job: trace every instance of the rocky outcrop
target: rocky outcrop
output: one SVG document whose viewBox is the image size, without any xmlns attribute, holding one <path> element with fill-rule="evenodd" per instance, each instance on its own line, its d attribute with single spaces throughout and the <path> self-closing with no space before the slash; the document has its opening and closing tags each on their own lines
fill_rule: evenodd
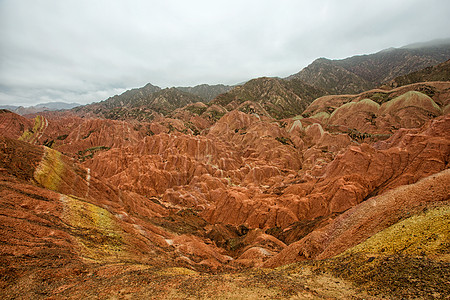
<svg viewBox="0 0 450 300">
<path fill-rule="evenodd" d="M 441 81 L 450 81 L 450 59 L 444 62 L 435 66 L 431 66 L 424 69 L 401 76 L 395 78 L 382 86 L 382 88 L 397 88 L 397 87 L 411 84 L 420 82 Z"/>
<path fill-rule="evenodd" d="M 165 115 L 171 112 L 177 108 L 180 108 L 192 103 L 204 101 L 203 99 L 193 94 L 187 93 L 175 88 L 169 88 L 163 89 L 147 84 L 144 88 L 129 90 L 118 96 L 117 95 L 104 101 L 73 109 L 76 114 L 80 116 L 96 116 L 116 120 L 129 120 L 150 121 L 161 115 Z"/>
<path fill-rule="evenodd" d="M 331 60 L 323 58 L 319 58 L 296 74 L 292 75 L 289 79 L 300 79 L 314 86 L 322 88 L 332 94 L 351 93 L 357 93 L 371 88 L 372 84 L 366 80 L 343 67 L 336 64 Z"/>
<path fill-rule="evenodd" d="M 438 44 L 433 44 L 410 47 L 394 48 L 386 49 L 374 54 L 355 56 L 339 60 L 333 60 L 322 58 L 316 60 L 308 66 L 297 73 L 288 77 L 288 79 L 300 79 L 311 85 L 322 89 L 332 94 L 339 94 L 358 93 L 376 87 L 383 83 L 390 81 L 399 76 L 423 69 L 447 61 L 450 56 L 449 40 L 445 40 Z"/>
<path fill-rule="evenodd" d="M 228 150 L 226 146 L 221 147 L 219 142 L 214 142 L 203 137 L 180 135 L 159 134 L 151 137 L 147 137 L 135 146 L 123 149 L 116 148 L 98 155 L 95 160 L 87 161 L 85 165 L 91 168 L 93 172 L 124 189 L 130 189 L 148 195 L 158 195 L 163 193 L 169 188 L 176 186 L 183 186 L 189 184 L 195 177 L 199 177 L 205 174 L 213 174 L 239 169 L 240 165 L 240 159 L 238 155 Z"/>
<path fill-rule="evenodd" d="M 4 136 L 15 139 L 19 138 L 25 131 L 32 128 L 32 123 L 29 119 L 25 118 L 5 109 L 0 109 L 0 131 L 2 134 Z"/>
<path fill-rule="evenodd" d="M 354 138 L 359 140 L 380 139 L 400 128 L 417 128 L 425 124 L 427 120 L 443 115 L 448 104 L 448 94 L 450 86 L 447 82 L 431 82 L 416 84 L 395 89 L 390 91 L 374 90 L 355 95 L 327 96 L 316 99 L 302 115 L 321 123 L 328 130 L 336 132 L 346 132 L 352 134 Z"/>
<path fill-rule="evenodd" d="M 190 93 L 194 95 L 198 96 L 205 100 L 205 102 L 209 102 L 210 101 L 220 94 L 221 94 L 225 93 L 232 89 L 232 86 L 231 86 L 220 84 L 214 85 L 203 84 L 192 87 L 178 87 L 176 88 L 184 92 Z"/>
<path fill-rule="evenodd" d="M 66 242 L 61 249 L 67 253 L 64 259 L 84 266 L 86 259 L 101 262 L 117 262 L 128 260 L 158 265 L 165 264 L 203 270 L 237 269 L 247 267 L 284 263 L 283 257 L 290 261 L 289 249 L 299 241 L 311 241 L 311 248 L 305 248 L 305 257 L 314 258 L 337 250 L 326 250 L 327 242 L 316 236 L 334 224 L 352 210 L 405 185 L 412 185 L 423 179 L 448 169 L 450 150 L 450 118 L 443 109 L 447 104 L 448 83 L 434 82 L 411 85 L 389 91 L 373 90 L 358 95 L 326 96 L 315 100 L 306 111 L 305 116 L 279 120 L 272 118 L 262 103 L 251 101 L 227 104 L 228 108 L 217 104 L 194 103 L 172 112 L 170 118 L 159 117 L 151 123 L 78 117 L 73 115 L 50 113 L 29 119 L 5 112 L 1 125 L 8 133 L 2 136 L 0 148 L 2 187 L 5 199 L 21 199 L 16 203 L 32 203 L 33 207 L 25 219 L 40 217 L 41 211 L 34 211 L 44 205 L 49 216 L 43 223 L 55 219 L 55 234 Z M 15 215 L 25 213 L 15 204 L 4 202 L 4 207 L 12 207 L 8 214 L 8 224 L 12 224 Z M 14 248 L 23 246 L 11 242 L 5 250 L 12 255 L 4 261 L 12 265 Z M 339 248 L 333 244 L 330 249 L 345 250 L 359 241 L 350 241 Z M 12 239 L 13 231 L 4 227 L 5 240 Z M 57 240 L 49 239 L 49 248 L 56 249 Z M 43 249 L 37 244 L 30 253 L 37 253 Z M 26 233 L 26 222 L 18 229 Z M 49 232 L 43 229 L 40 239 Z M 36 231 L 45 224 L 37 223 Z M 236 104 L 237 109 L 228 112 Z"/>
<path fill-rule="evenodd" d="M 429 176 L 414 184 L 399 187 L 391 190 L 381 195 L 370 199 L 354 207 L 342 214 L 325 227 L 312 232 L 301 240 L 290 245 L 274 257 L 268 260 L 264 266 L 273 267 L 291 263 L 306 259 L 322 259 L 334 256 L 362 242 L 371 236 L 396 223 L 406 216 L 429 204 L 449 200 L 450 191 L 448 185 L 450 178 L 450 170 L 445 170 L 437 174 Z"/>
<path fill-rule="evenodd" d="M 79 265 L 90 262 L 116 262 L 130 260 L 161 265 L 173 265 L 176 258 L 188 257 L 194 266 L 202 267 L 205 260 L 217 264 L 223 264 L 231 258 L 222 255 L 223 251 L 211 244 L 207 244 L 199 237 L 178 234 L 171 231 L 170 223 L 161 227 L 159 221 L 170 215 L 169 210 L 158 202 L 133 192 L 121 190 L 102 181 L 87 169 L 82 167 L 60 153 L 52 149 L 2 137 L 0 141 L 0 182 L 1 206 L 5 208 L 2 215 L 2 265 L 14 268 L 20 268 L 29 261 L 37 264 L 36 268 L 43 265 L 58 265 L 63 267 L 71 261 Z M 182 220 L 188 221 L 190 215 L 182 215 Z"/>
<path fill-rule="evenodd" d="M 280 79 L 263 77 L 255 79 L 249 81 L 243 85 L 234 88 L 228 92 L 220 95 L 213 100 L 211 104 L 219 105 L 226 108 L 229 111 L 239 108 L 243 112 L 257 113 L 277 119 L 292 117 L 296 115 L 301 114 L 311 101 L 316 98 L 327 93 L 319 88 L 316 88 L 300 80 L 287 81 Z M 248 105 L 241 105 L 246 102 Z"/>
<path fill-rule="evenodd" d="M 310 220 L 343 212 L 369 198 L 402 185 L 411 184 L 421 179 L 448 168 L 450 153 L 449 137 L 447 132 L 450 125 L 450 117 L 446 116 L 430 122 L 420 130 L 404 130 L 399 132 L 387 141 L 377 144 L 373 147 L 367 144 L 359 146 L 352 146 L 340 154 L 336 155 L 332 162 L 317 171 L 316 175 L 299 179 L 300 183 L 290 183 L 286 179 L 281 186 L 282 193 L 278 196 L 263 193 L 258 189 L 249 196 L 244 189 L 234 188 L 218 196 L 214 205 L 210 206 L 205 214 L 205 218 L 211 222 L 219 222 L 235 224 L 246 224 L 252 227 L 268 228 L 275 227 L 286 228 L 291 224 L 304 220 Z M 276 184 L 271 191 L 276 192 Z"/>
</svg>

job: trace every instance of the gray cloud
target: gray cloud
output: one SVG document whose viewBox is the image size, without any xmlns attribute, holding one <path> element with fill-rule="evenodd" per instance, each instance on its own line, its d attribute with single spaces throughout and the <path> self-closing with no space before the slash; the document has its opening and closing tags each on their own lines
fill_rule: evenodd
<svg viewBox="0 0 450 300">
<path fill-rule="evenodd" d="M 223 83 L 232 84 L 260 76 L 286 76 L 296 72 L 318 57 L 341 58 L 359 54 L 376 52 L 385 48 L 450 36 L 449 1 L 430 0 L 370 1 L 349 0 L 341 1 L 306 1 L 284 0 L 248 1 L 176 1 L 64 0 L 1 0 L 0 8 L 0 104 L 32 105 L 40 102 L 59 101 L 87 103 L 101 100 L 130 88 L 142 86 L 149 82 L 162 87 L 170 86 Z"/>
</svg>

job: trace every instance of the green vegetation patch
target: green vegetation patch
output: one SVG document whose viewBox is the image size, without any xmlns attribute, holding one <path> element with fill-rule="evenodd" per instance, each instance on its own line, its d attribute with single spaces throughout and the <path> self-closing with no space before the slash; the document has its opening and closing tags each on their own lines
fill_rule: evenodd
<svg viewBox="0 0 450 300">
<path fill-rule="evenodd" d="M 210 110 L 212 111 L 207 112 L 208 115 L 211 120 L 215 122 L 217 121 L 225 115 L 225 112 L 221 112 L 214 110 Z"/>
<path fill-rule="evenodd" d="M 367 97 L 369 98 L 375 102 L 379 104 L 381 104 L 385 102 L 390 100 L 391 98 L 390 93 L 387 93 L 377 92 Z"/>
<path fill-rule="evenodd" d="M 112 147 L 104 146 L 95 146 L 97 147 L 92 147 L 87 149 L 78 151 L 77 156 L 78 154 L 78 160 L 81 162 L 86 161 L 84 160 L 89 159 L 93 158 L 94 154 L 100 151 L 106 151 L 110 149 Z"/>
<path fill-rule="evenodd" d="M 319 112 L 311 116 L 310 117 L 310 118 L 321 119 L 328 119 L 330 118 L 330 114 L 326 112 Z"/>
<path fill-rule="evenodd" d="M 68 136 L 68 134 L 63 134 L 65 135 L 61 135 L 56 138 L 58 140 L 65 140 Z"/>
<path fill-rule="evenodd" d="M 240 107 L 239 110 L 239 111 L 243 112 L 247 114 L 251 114 L 256 113 L 255 109 L 252 106 L 254 105 L 248 104 L 245 105 Z"/>
<path fill-rule="evenodd" d="M 418 92 L 420 92 L 430 97 L 431 99 L 436 93 L 436 88 L 431 86 L 427 86 L 425 85 L 418 88 Z"/>
<path fill-rule="evenodd" d="M 190 129 L 193 135 L 200 135 L 200 132 L 196 126 L 191 122 L 185 122 L 184 127 L 185 125 L 186 129 L 182 131 L 183 133 L 187 134 L 189 133 L 188 129 Z"/>
<path fill-rule="evenodd" d="M 83 139 L 87 139 L 94 131 L 95 133 L 95 130 L 91 130 L 84 136 L 80 138 Z"/>
<path fill-rule="evenodd" d="M 362 141 L 366 139 L 370 139 L 371 142 L 385 140 L 392 136 L 392 134 L 373 134 L 365 132 L 361 132 L 355 129 L 350 129 L 349 129 L 345 132 L 350 138 L 356 141 Z"/>
<path fill-rule="evenodd" d="M 185 107 L 185 111 L 186 110 L 193 113 L 197 115 L 201 115 L 206 111 L 208 107 L 203 107 L 193 106 L 194 105 Z"/>
<path fill-rule="evenodd" d="M 293 145 L 293 143 L 291 139 L 290 138 L 282 137 L 276 137 L 275 139 L 279 142 L 285 145 Z"/>
<path fill-rule="evenodd" d="M 154 112 L 152 109 L 130 108 L 124 108 L 120 107 L 104 111 L 103 114 L 105 118 L 115 120 L 122 120 L 133 119 L 139 121 L 152 121 L 155 117 Z"/>
</svg>

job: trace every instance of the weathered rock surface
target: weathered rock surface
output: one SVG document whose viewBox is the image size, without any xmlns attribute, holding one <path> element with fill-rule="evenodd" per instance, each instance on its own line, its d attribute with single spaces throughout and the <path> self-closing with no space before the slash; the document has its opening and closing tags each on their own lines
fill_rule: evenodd
<svg viewBox="0 0 450 300">
<path fill-rule="evenodd" d="M 399 205 L 411 212 L 421 205 L 444 200 L 442 184 L 434 201 L 429 191 L 417 193 L 425 198 L 386 195 L 399 191 L 421 191 L 433 177 L 446 182 L 450 158 L 450 117 L 446 112 L 450 87 L 448 81 L 408 85 L 392 90 L 373 90 L 357 95 L 325 96 L 313 102 L 302 116 L 279 120 L 272 118 L 263 104 L 255 101 L 208 105 L 201 103 L 193 103 L 164 117 L 159 116 L 152 122 L 122 121 L 74 116 L 68 113 L 48 113 L 28 119 L 8 112 L 0 113 L 0 190 L 4 224 L 1 228 L 4 270 L 21 270 L 28 264 L 41 268 L 47 263 L 68 271 L 94 263 L 120 263 L 127 261 L 156 266 L 180 266 L 197 270 L 216 270 L 278 265 L 303 259 L 326 258 L 342 252 L 397 221 L 402 212 Z M 372 210 L 366 209 L 373 201 L 386 203 Z M 384 214 L 386 221 L 374 227 L 372 223 Z M 391 203 L 395 197 L 400 204 Z"/>
<path fill-rule="evenodd" d="M 448 184 L 450 180 L 450 173 L 448 169 L 425 178 L 414 184 L 402 186 L 391 190 L 381 195 L 372 198 L 346 211 L 326 226 L 312 232 L 301 240 L 290 245 L 274 257 L 265 262 L 265 267 L 272 267 L 287 264 L 306 259 L 322 259 L 334 256 L 362 242 L 371 236 L 392 225 L 419 208 L 427 207 L 426 205 L 442 201 L 447 203 L 450 199 L 450 189 Z"/>
<path fill-rule="evenodd" d="M 395 88 L 406 85 L 419 82 L 440 81 L 450 81 L 450 60 L 448 60 L 436 66 L 431 66 L 424 69 L 401 76 L 398 77 L 390 81 L 382 86 L 384 88 Z"/>
<path fill-rule="evenodd" d="M 2 109 L 0 112 L 0 131 L 2 135 L 7 137 L 16 139 L 20 137 L 26 129 L 32 128 L 32 122 L 26 118 L 18 115 L 7 110 Z"/>
<path fill-rule="evenodd" d="M 447 61 L 450 56 L 449 40 L 445 40 L 438 44 L 425 44 L 418 46 L 386 49 L 376 53 L 368 55 L 360 55 L 338 60 L 332 60 L 324 58 L 317 59 L 308 66 L 299 72 L 288 77 L 288 79 L 300 79 L 311 85 L 322 89 L 332 94 L 358 93 L 376 87 L 397 77 L 406 74 Z M 417 76 L 425 81 L 429 78 L 434 81 L 433 77 Z"/>
<path fill-rule="evenodd" d="M 240 86 L 237 86 L 228 92 L 217 96 L 211 103 L 225 108 L 229 111 L 236 109 L 246 112 L 250 112 L 278 119 L 292 117 L 301 113 L 309 104 L 314 99 L 325 94 L 324 90 L 312 86 L 300 80 L 296 79 L 289 81 L 277 78 L 260 77 L 262 78 L 253 79 Z"/>
<path fill-rule="evenodd" d="M 52 149 L 2 137 L 0 141 L 0 189 L 2 210 L 2 267 L 7 268 L 20 269 L 27 264 L 36 264 L 36 268 L 48 264 L 65 268 L 70 261 L 75 260 L 74 264 L 82 265 L 91 262 L 118 262 L 126 260 L 157 265 L 172 265 L 175 258 L 186 257 L 201 268 L 203 260 L 220 265 L 231 259 L 213 244 L 207 245 L 198 237 L 187 235 L 180 235 L 170 230 L 170 226 L 160 227 L 158 220 L 170 217 L 170 211 L 159 203 L 133 192 L 119 190 L 91 174 L 89 169 L 82 167 L 60 153 Z M 187 215 L 183 218 L 189 220 Z"/>
<path fill-rule="evenodd" d="M 446 114 L 449 98 L 450 86 L 448 82 L 428 82 L 426 83 L 418 83 L 391 90 L 373 90 L 354 95 L 325 96 L 317 99 L 304 111 L 303 115 L 320 122 L 329 131 L 351 132 L 357 139 L 381 138 L 383 134 L 391 134 L 399 128 L 416 128 L 421 126 L 429 119 Z"/>
<path fill-rule="evenodd" d="M 306 177 L 299 183 L 284 184 L 284 191 L 278 196 L 257 192 L 250 197 L 243 189 L 233 188 L 220 195 L 213 206 L 209 207 L 205 217 L 212 222 L 229 222 L 236 225 L 244 223 L 250 226 L 263 228 L 272 227 L 285 227 L 292 223 L 303 220 L 311 220 L 315 218 L 343 212 L 369 198 L 390 189 L 403 185 L 413 183 L 420 179 L 448 168 L 448 164 L 450 153 L 450 137 L 448 133 L 450 126 L 450 117 L 446 116 L 431 122 L 419 130 L 402 130 L 387 141 L 375 144 L 375 148 L 367 144 L 359 146 L 352 146 L 342 153 L 335 156 L 334 160 L 318 171 L 316 176 Z"/>
</svg>

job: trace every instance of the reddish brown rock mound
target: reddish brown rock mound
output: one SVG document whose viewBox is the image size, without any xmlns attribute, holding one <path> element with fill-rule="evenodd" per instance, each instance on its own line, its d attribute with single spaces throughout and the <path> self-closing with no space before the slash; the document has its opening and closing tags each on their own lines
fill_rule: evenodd
<svg viewBox="0 0 450 300">
<path fill-rule="evenodd" d="M 437 174 L 429 176 L 414 184 L 398 187 L 379 196 L 373 197 L 343 213 L 328 225 L 311 233 L 299 241 L 292 244 L 265 263 L 266 267 L 278 266 L 306 259 L 322 259 L 334 256 L 362 242 L 371 236 L 397 222 L 417 209 L 431 203 L 450 200 L 450 189 L 448 184 L 450 180 L 450 170 L 445 170 Z"/>
</svg>

